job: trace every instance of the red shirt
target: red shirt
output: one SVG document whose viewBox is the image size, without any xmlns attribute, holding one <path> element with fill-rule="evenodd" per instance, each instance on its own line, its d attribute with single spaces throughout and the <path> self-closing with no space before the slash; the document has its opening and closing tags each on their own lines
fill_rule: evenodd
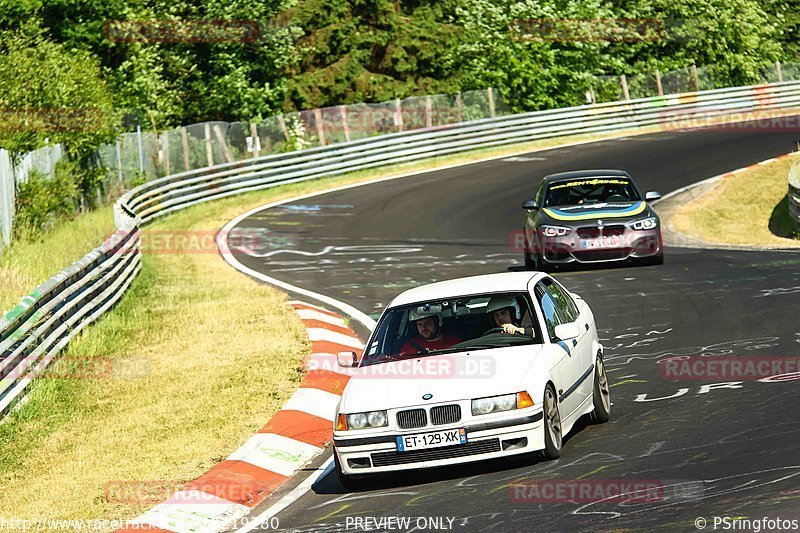
<svg viewBox="0 0 800 533">
<path fill-rule="evenodd" d="M 412 355 L 422 351 L 421 348 L 431 350 L 429 351 L 446 349 L 462 341 L 460 339 L 450 335 L 443 335 L 440 339 L 433 341 L 428 341 L 420 337 L 413 338 L 413 342 L 417 344 L 417 347 L 410 341 L 405 343 L 401 348 L 400 355 Z"/>
</svg>

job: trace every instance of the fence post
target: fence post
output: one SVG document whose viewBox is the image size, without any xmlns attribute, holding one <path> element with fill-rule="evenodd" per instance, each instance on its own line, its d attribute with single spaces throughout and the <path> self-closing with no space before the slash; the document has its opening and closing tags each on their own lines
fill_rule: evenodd
<svg viewBox="0 0 800 533">
<path fill-rule="evenodd" d="M 398 131 L 403 131 L 404 127 L 401 106 L 401 102 L 399 98 L 395 99 L 395 104 L 394 121 L 396 126 L 398 126 Z"/>
<path fill-rule="evenodd" d="M 432 104 L 430 96 L 426 94 L 425 99 L 425 119 L 427 128 L 432 128 Z"/>
<path fill-rule="evenodd" d="M 496 117 L 495 103 L 493 94 L 493 90 L 490 86 L 487 90 L 490 115 L 491 119 Z"/>
<path fill-rule="evenodd" d="M 782 67 L 780 62 L 779 60 L 775 62 L 776 70 L 777 72 L 778 82 L 783 82 Z"/>
<path fill-rule="evenodd" d="M 662 83 L 661 74 L 660 70 L 657 69 L 655 72 L 658 94 L 659 96 L 663 96 L 663 90 Z"/>
<path fill-rule="evenodd" d="M 693 64 L 691 67 L 691 75 L 695 93 L 696 92 L 699 91 L 699 87 L 698 76 L 696 65 Z"/>
<path fill-rule="evenodd" d="M 346 140 L 348 143 L 351 139 L 346 107 L 345 105 L 340 105 L 339 108 L 340 113 L 343 127 L 343 132 Z"/>
<path fill-rule="evenodd" d="M 233 162 L 234 160 L 233 156 L 225 140 L 225 138 L 221 131 L 221 129 L 218 124 L 213 125 L 213 130 L 216 137 L 223 150 L 223 154 L 227 162 Z"/>
<path fill-rule="evenodd" d="M 0 149 L 0 249 L 2 249 L 2 245 L 9 245 L 11 241 L 13 221 L 15 186 L 14 175 L 12 171 L 9 153 L 4 149 Z"/>
<path fill-rule="evenodd" d="M 259 157 L 260 153 L 260 140 L 258 136 L 257 126 L 256 123 L 250 123 L 250 132 L 253 144 L 253 157 L 255 158 Z"/>
<path fill-rule="evenodd" d="M 212 144 L 210 130 L 210 125 L 207 121 L 204 125 L 204 130 L 205 144 L 207 159 L 208 166 L 214 166 Z"/>
<path fill-rule="evenodd" d="M 463 110 L 462 96 L 461 91 L 459 91 L 456 96 L 457 123 L 458 121 L 458 123 L 462 122 L 462 108 Z"/>
<path fill-rule="evenodd" d="M 325 146 L 325 140 L 321 109 L 315 107 L 314 114 L 317 132 L 320 144 L 320 146 Z"/>
<path fill-rule="evenodd" d="M 118 178 L 120 185 L 123 185 L 123 174 L 121 156 L 121 144 L 123 137 L 121 136 L 116 143 L 116 158 Z"/>
<path fill-rule="evenodd" d="M 283 115 L 278 115 L 277 119 L 282 132 L 286 141 L 289 142 L 290 138 L 284 117 Z"/>
<path fill-rule="evenodd" d="M 137 138 L 138 156 L 138 160 L 139 168 L 140 172 L 144 172 L 143 146 L 142 145 L 142 136 L 141 127 L 137 124 L 136 130 Z"/>
<path fill-rule="evenodd" d="M 186 127 L 181 127 L 180 129 L 183 154 L 183 159 L 185 170 L 187 171 L 191 170 L 189 155 L 188 139 Z"/>
<path fill-rule="evenodd" d="M 623 94 L 623 96 L 626 101 L 630 101 L 630 96 L 627 81 L 626 75 L 622 74 L 621 76 L 620 74 L 620 83 L 622 88 Z"/>
<path fill-rule="evenodd" d="M 166 132 L 161 135 L 163 153 L 164 163 L 164 167 L 165 175 L 170 175 L 170 166 L 169 141 Z"/>
</svg>

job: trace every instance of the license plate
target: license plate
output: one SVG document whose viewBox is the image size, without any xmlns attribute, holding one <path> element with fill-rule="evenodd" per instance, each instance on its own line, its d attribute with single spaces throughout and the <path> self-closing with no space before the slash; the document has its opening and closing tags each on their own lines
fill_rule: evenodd
<svg viewBox="0 0 800 533">
<path fill-rule="evenodd" d="M 414 450 L 466 444 L 467 440 L 466 432 L 464 428 L 448 430 L 434 432 L 399 436 L 396 438 L 397 444 L 397 448 L 399 452 Z"/>
<path fill-rule="evenodd" d="M 594 248 L 613 248 L 619 246 L 619 241 L 614 238 L 600 238 L 596 239 L 582 240 L 581 242 L 582 247 L 587 249 Z"/>
</svg>

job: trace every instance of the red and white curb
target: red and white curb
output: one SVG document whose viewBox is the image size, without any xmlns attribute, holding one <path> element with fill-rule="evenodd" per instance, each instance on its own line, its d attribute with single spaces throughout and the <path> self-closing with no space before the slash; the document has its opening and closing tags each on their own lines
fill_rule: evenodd
<svg viewBox="0 0 800 533">
<path fill-rule="evenodd" d="M 307 372 L 298 389 L 262 429 L 229 456 L 165 501 L 153 507 L 118 531 L 213 532 L 228 529 L 245 516 L 322 451 L 331 439 L 336 407 L 353 370 L 338 367 L 335 354 L 341 351 L 355 351 L 359 357 L 364 345 L 338 314 L 304 302 L 290 301 L 305 326 L 313 349 L 306 362 Z"/>
<path fill-rule="evenodd" d="M 700 186 L 729 178 L 735 175 L 754 168 L 772 163 L 781 160 L 800 155 L 800 152 L 791 152 L 786 154 L 758 162 L 754 164 L 708 178 L 677 189 L 665 195 L 656 202 L 652 202 L 655 205 L 677 195 Z"/>
</svg>

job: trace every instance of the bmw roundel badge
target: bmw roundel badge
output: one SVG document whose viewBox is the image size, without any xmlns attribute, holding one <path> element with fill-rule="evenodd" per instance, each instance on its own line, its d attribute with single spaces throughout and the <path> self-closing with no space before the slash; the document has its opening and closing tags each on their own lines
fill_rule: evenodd
<svg viewBox="0 0 800 533">
<path fill-rule="evenodd" d="M 422 396 L 423 401 L 424 400 L 430 400 L 433 396 L 432 394 L 428 393 L 427 393 Z"/>
</svg>

